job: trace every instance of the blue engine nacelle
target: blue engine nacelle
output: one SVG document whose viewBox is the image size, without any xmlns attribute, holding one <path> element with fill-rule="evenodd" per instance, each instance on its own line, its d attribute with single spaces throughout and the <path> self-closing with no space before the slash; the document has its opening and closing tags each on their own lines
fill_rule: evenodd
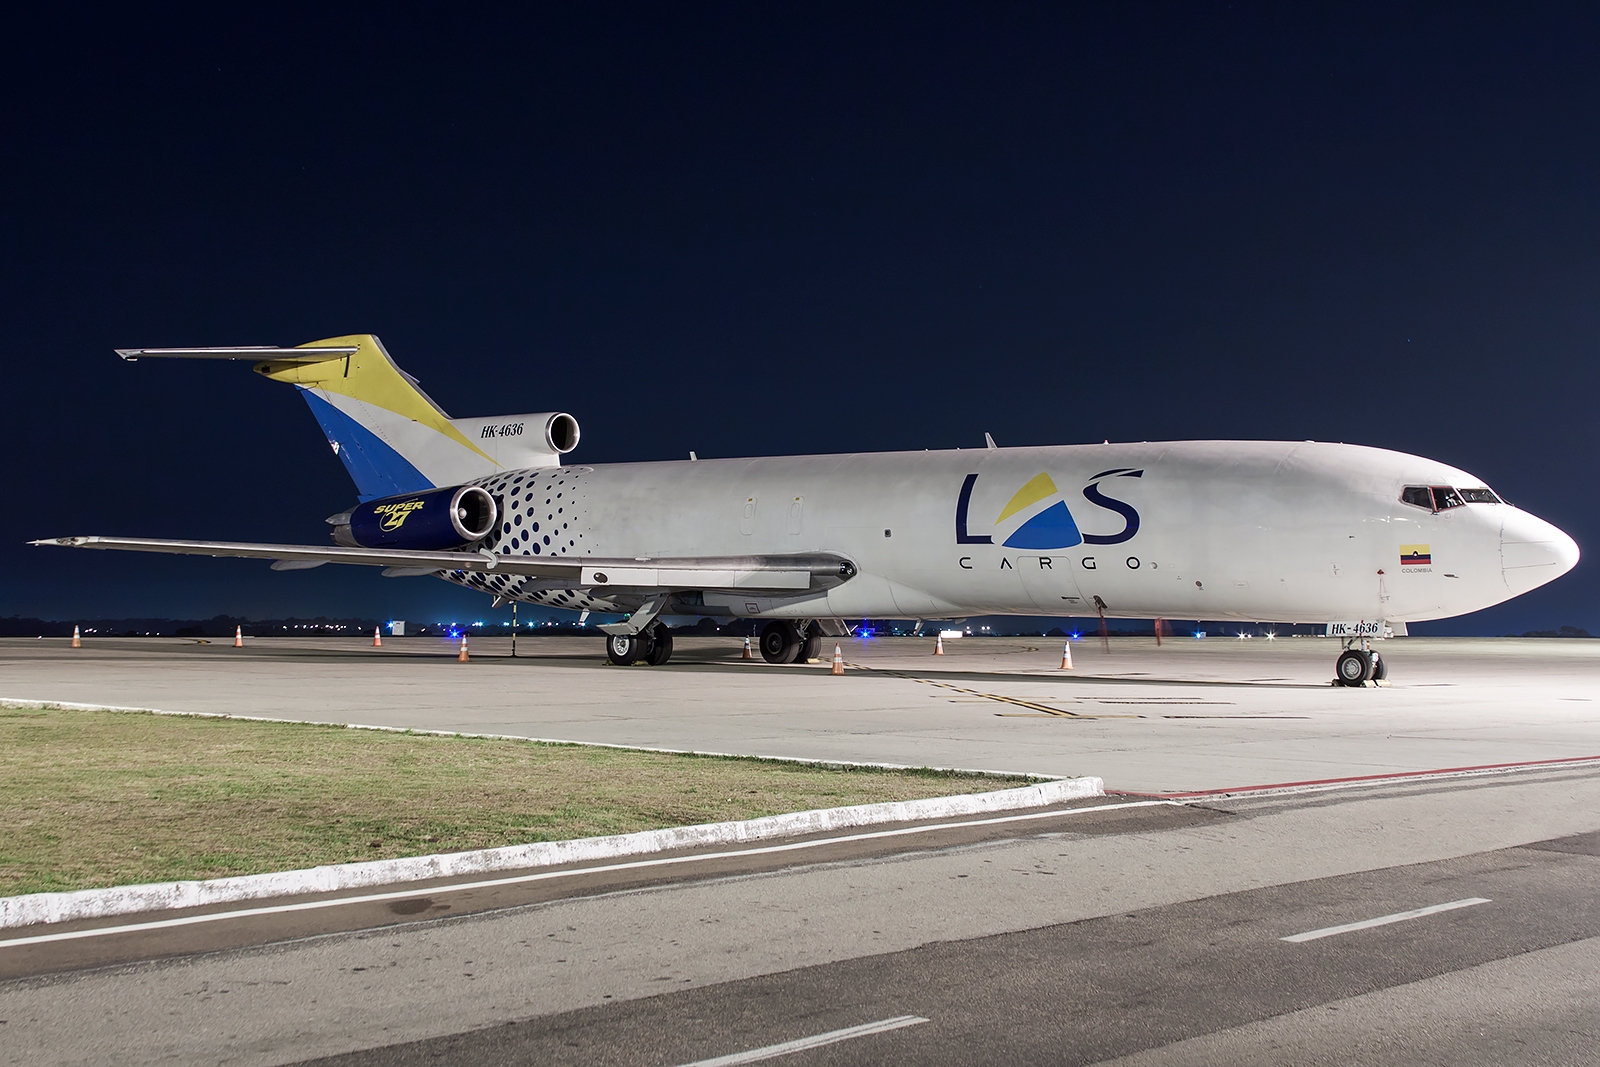
<svg viewBox="0 0 1600 1067">
<path fill-rule="evenodd" d="M 367 501 L 349 512 L 348 537 L 355 545 L 372 548 L 388 548 L 427 551 L 459 548 L 481 539 L 492 531 L 498 519 L 498 509 L 494 498 L 481 486 L 465 486 L 437 489 Z"/>
</svg>

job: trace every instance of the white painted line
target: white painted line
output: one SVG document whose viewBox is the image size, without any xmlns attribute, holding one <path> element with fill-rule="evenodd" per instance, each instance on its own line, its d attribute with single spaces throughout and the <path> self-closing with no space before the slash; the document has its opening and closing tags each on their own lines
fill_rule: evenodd
<svg viewBox="0 0 1600 1067">
<path fill-rule="evenodd" d="M 671 866 L 720 859 L 782 853 L 838 844 L 911 835 L 965 827 L 991 825 L 1063 817 L 1094 812 L 1157 806 L 1184 806 L 1175 801 L 1145 800 L 893 829 L 775 845 L 558 870 L 447 885 L 409 888 L 404 890 L 234 910 L 0 940 L 0 949 L 12 947 L 177 927 L 241 918 L 305 911 L 351 904 L 380 902 L 557 879 L 587 874 Z"/>
<path fill-rule="evenodd" d="M 890 1031 L 927 1022 L 927 1018 L 911 1015 L 905 1015 L 820 1034 L 733 1054 L 692 1062 L 681 1067 L 728 1067 L 757 1062 L 801 1051 L 817 1048 L 852 1039 Z"/>
<path fill-rule="evenodd" d="M 1598 755 L 1488 765 L 1403 772 L 1312 781 L 1236 787 L 1210 790 L 1153 793 L 1119 790 L 1122 795 L 1156 796 L 1194 802 L 1210 800 L 1246 799 L 1412 784 L 1427 784 L 1435 781 L 1532 772 L 1592 768 L 1600 763 Z"/>
<path fill-rule="evenodd" d="M 1314 930 L 1280 938 L 1284 942 L 1301 943 L 1326 937 L 1400 922 L 1485 903 L 1492 902 L 1487 898 L 1473 897 L 1347 924 Z"/>
</svg>

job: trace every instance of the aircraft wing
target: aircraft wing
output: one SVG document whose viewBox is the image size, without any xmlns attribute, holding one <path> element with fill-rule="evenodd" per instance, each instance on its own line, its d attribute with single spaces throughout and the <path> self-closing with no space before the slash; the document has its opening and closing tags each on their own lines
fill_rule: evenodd
<svg viewBox="0 0 1600 1067">
<path fill-rule="evenodd" d="M 279 569 L 298 569 L 332 563 L 385 567 L 397 575 L 460 571 L 525 576 L 570 582 L 570 588 L 671 590 L 680 589 L 797 592 L 826 589 L 854 577 L 857 567 L 845 557 L 825 554 L 713 557 L 633 557 L 621 558 L 505 555 L 488 552 L 395 550 L 353 547 L 85 536 L 33 540 L 32 545 L 266 559 Z"/>
</svg>

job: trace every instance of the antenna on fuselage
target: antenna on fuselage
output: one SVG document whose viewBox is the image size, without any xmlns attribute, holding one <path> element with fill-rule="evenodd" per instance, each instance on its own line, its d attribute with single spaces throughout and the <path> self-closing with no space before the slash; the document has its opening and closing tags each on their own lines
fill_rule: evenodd
<svg viewBox="0 0 1600 1067">
<path fill-rule="evenodd" d="M 990 433 L 986 431 L 984 435 L 987 448 L 994 451 L 998 446 Z"/>
</svg>

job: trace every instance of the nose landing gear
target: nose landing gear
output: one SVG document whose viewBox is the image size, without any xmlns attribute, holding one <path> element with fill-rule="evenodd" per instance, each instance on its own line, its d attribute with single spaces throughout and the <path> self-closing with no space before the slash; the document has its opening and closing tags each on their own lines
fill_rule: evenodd
<svg viewBox="0 0 1600 1067">
<path fill-rule="evenodd" d="M 1336 662 L 1336 677 L 1339 684 L 1346 686 L 1361 686 L 1372 676 L 1373 664 L 1370 653 L 1360 649 L 1348 649 L 1343 651 Z"/>
<path fill-rule="evenodd" d="M 1335 684 L 1348 687 L 1361 687 L 1371 683 L 1386 683 L 1386 665 L 1380 654 L 1370 648 L 1370 642 L 1362 638 L 1358 646 L 1353 644 L 1347 646 L 1337 659 Z"/>
</svg>

